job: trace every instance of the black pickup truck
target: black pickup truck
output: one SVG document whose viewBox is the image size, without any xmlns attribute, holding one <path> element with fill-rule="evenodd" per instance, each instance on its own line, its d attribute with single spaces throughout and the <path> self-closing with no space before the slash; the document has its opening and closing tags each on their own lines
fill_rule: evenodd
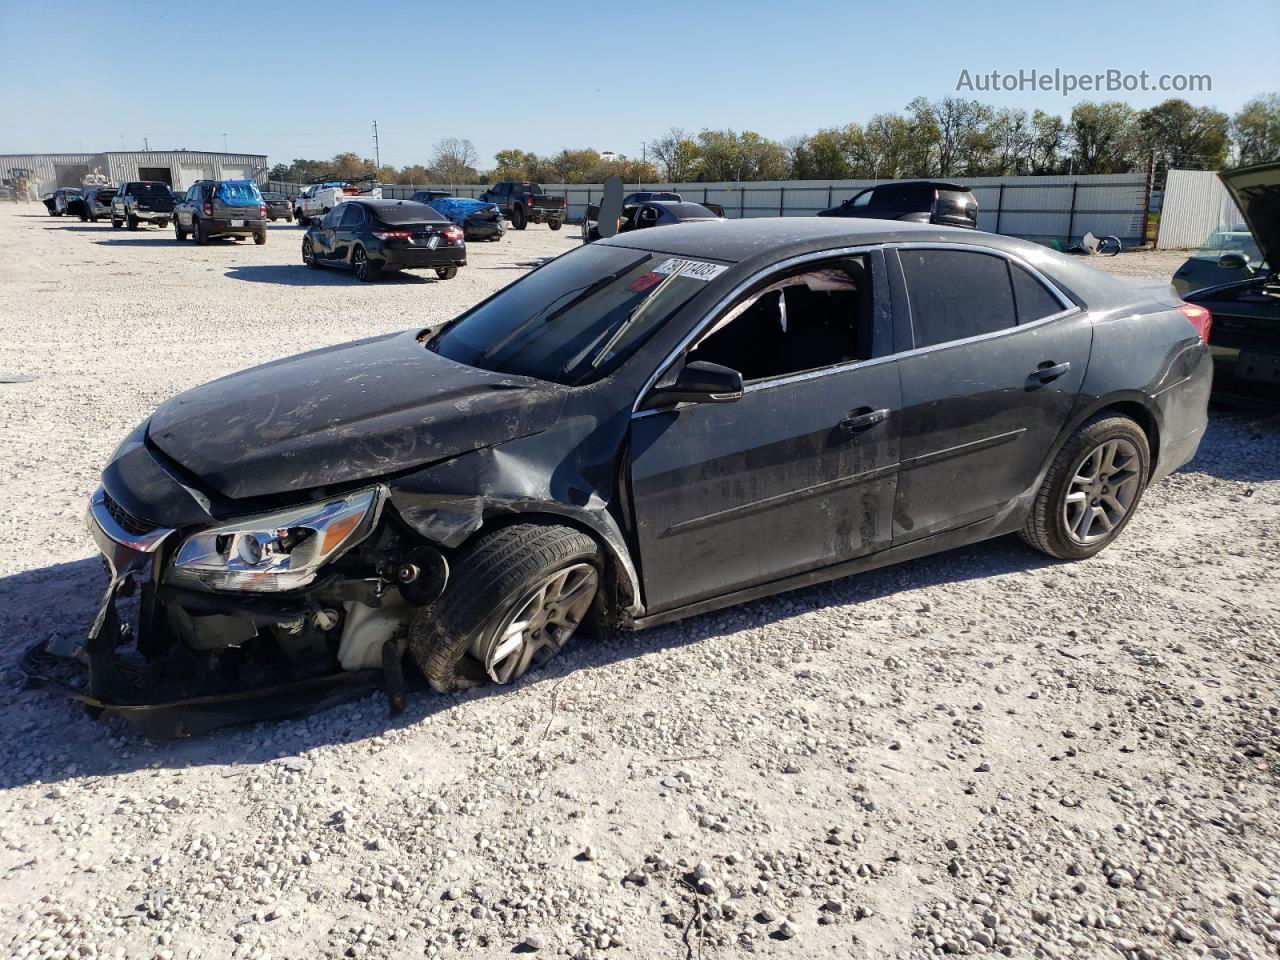
<svg viewBox="0 0 1280 960">
<path fill-rule="evenodd" d="M 545 195 L 539 183 L 525 181 L 503 181 L 496 184 L 482 194 L 477 199 L 497 204 L 505 218 L 509 219 L 514 229 L 523 230 L 529 222 L 538 223 L 546 222 L 551 230 L 559 230 L 566 219 L 566 198 Z"/>
<path fill-rule="evenodd" d="M 118 229 L 127 224 L 129 230 L 137 230 L 141 222 L 150 222 L 161 228 L 166 228 L 173 216 L 174 198 L 168 184 L 158 181 L 135 181 L 125 183 L 111 200 L 111 226 Z"/>
</svg>

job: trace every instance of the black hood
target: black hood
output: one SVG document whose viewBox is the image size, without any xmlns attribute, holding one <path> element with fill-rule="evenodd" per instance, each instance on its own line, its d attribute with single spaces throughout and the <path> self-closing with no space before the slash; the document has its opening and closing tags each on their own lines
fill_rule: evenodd
<svg viewBox="0 0 1280 960">
<path fill-rule="evenodd" d="M 1280 270 L 1280 162 L 1271 162 L 1224 171 L 1218 175 L 1232 195 L 1261 251 L 1271 271 Z"/>
<path fill-rule="evenodd" d="M 221 495 L 236 499 L 265 496 L 383 476 L 547 429 L 558 418 L 566 390 L 552 383 L 473 368 L 450 361 L 425 348 L 413 331 L 324 348 L 243 371 L 185 392 L 161 405 L 150 420 L 148 438 L 159 450 Z"/>
</svg>

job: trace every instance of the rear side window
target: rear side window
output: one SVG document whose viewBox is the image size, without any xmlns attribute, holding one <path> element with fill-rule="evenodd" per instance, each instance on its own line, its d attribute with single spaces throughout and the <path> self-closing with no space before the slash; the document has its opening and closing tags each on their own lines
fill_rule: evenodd
<svg viewBox="0 0 1280 960">
<path fill-rule="evenodd" d="M 363 221 L 363 208 L 358 204 L 353 203 L 343 204 L 343 215 L 341 221 L 342 227 L 352 227 L 357 226 Z"/>
<path fill-rule="evenodd" d="M 1023 324 L 1062 312 L 1064 308 L 1043 284 L 1022 267 L 1011 263 L 1010 268 L 1012 276 L 1018 323 Z"/>
<path fill-rule="evenodd" d="M 900 252 L 910 303 L 915 348 L 922 348 L 990 333 L 1016 326 L 1017 318 L 1008 268 L 1004 259 L 996 256 L 964 251 L 906 249 Z"/>
</svg>

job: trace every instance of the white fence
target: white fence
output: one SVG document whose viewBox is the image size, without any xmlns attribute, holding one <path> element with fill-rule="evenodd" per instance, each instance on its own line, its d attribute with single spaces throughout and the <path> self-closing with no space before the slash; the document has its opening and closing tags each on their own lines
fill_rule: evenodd
<svg viewBox="0 0 1280 960">
<path fill-rule="evenodd" d="M 978 229 L 1042 242 L 1075 243 L 1086 233 L 1119 237 L 1126 248 L 1136 245 L 1143 240 L 1147 205 L 1147 183 L 1143 174 L 1118 174 L 1044 177 L 993 177 L 963 178 L 959 181 L 973 190 L 979 204 Z M 689 201 L 718 203 L 729 217 L 809 216 L 848 199 L 864 188 L 885 180 L 785 181 L 654 184 L 627 184 L 625 190 L 673 190 Z M 603 190 L 602 184 L 543 184 L 544 192 L 567 196 L 569 220 L 580 219 L 589 203 L 598 202 Z M 484 185 L 382 185 L 383 197 L 407 197 L 419 189 L 447 190 L 459 196 L 476 197 L 488 188 Z M 293 194 L 303 189 L 301 184 L 273 182 L 270 188 Z"/>
<path fill-rule="evenodd" d="M 1156 249 L 1183 249 L 1200 247 L 1211 234 L 1220 229 L 1244 229 L 1242 215 L 1215 172 L 1209 171 L 1171 170 L 1168 175 L 1163 201 Z"/>
</svg>

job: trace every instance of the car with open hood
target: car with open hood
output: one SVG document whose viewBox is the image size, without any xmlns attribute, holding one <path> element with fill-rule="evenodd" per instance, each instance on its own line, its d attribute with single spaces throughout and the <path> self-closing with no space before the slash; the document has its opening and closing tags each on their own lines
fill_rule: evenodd
<svg viewBox="0 0 1280 960">
<path fill-rule="evenodd" d="M 1182 294 L 1185 300 L 1206 310 L 1213 316 L 1210 342 L 1214 363 L 1214 396 L 1220 400 L 1280 406 L 1280 276 L 1276 265 L 1280 257 L 1280 161 L 1223 171 L 1220 176 L 1244 218 L 1261 258 L 1252 257 L 1248 248 L 1223 252 L 1217 264 L 1224 270 L 1235 272 L 1241 278 Z"/>
<path fill-rule="evenodd" d="M 109 571 L 98 614 L 81 643 L 59 638 L 36 645 L 22 661 L 32 677 L 163 737 L 315 707 L 378 685 L 402 705 L 407 658 L 437 691 L 512 682 L 556 655 L 574 635 L 645 627 L 1013 532 L 1057 559 L 1092 557 L 1124 532 L 1146 488 L 1193 457 L 1205 428 L 1210 369 L 1203 310 L 1137 288 L 1048 249 L 1010 238 L 925 225 L 848 219 L 780 218 L 681 224 L 586 244 L 531 271 L 441 327 L 392 333 L 289 357 L 219 379 L 167 400 L 112 453 L 89 505 L 88 525 Z"/>
</svg>

